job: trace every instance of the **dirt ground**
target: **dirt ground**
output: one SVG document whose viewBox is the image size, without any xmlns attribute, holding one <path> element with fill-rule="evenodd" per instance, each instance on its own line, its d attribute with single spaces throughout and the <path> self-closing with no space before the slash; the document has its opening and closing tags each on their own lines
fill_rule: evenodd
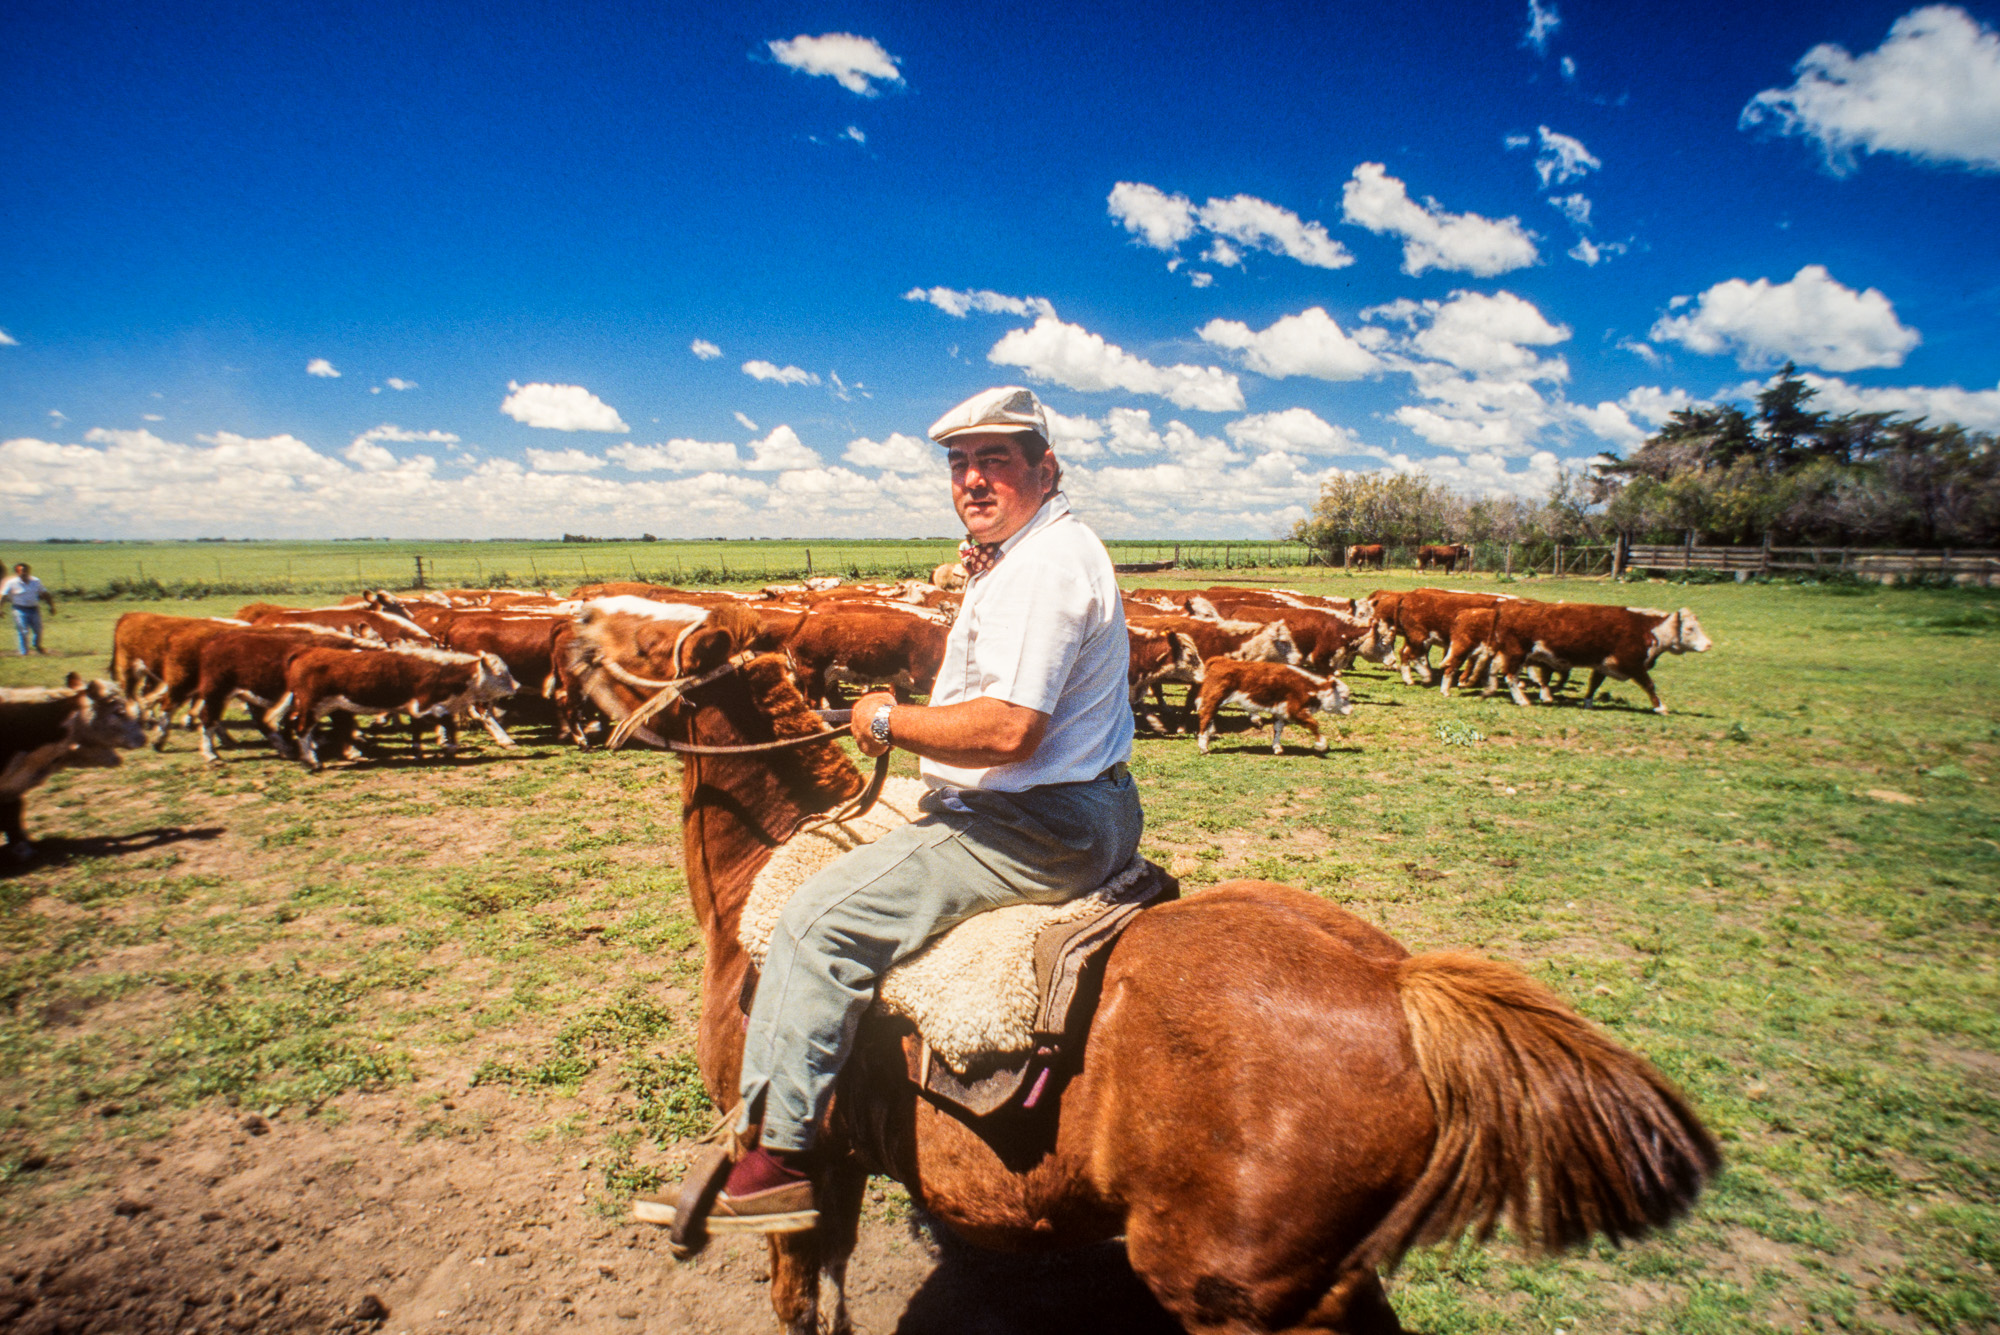
<svg viewBox="0 0 2000 1335">
<path fill-rule="evenodd" d="M 544 1332 L 768 1332 L 774 1329 L 764 1248 L 751 1240 L 719 1240 L 691 1263 L 672 1260 L 659 1230 L 608 1219 L 586 1207 L 573 1157 L 531 1145 L 411 1140 L 405 1112 L 360 1101 L 339 1127 L 214 1110 L 192 1118 L 136 1156 L 90 1164 L 103 1184 L 42 1215 L 33 1234 L 0 1242 L 0 1329 L 25 1335 L 163 1335 L 167 1332 Z M 862 1331 L 1018 1333 L 1163 1332 L 1177 1329 L 1151 1302 L 1115 1246 L 1058 1258 L 1009 1258 L 976 1252 L 915 1222 L 867 1220 L 848 1285 L 851 1310 Z M 474 1089 L 458 1111 L 500 1113 L 503 1093 Z"/>
</svg>

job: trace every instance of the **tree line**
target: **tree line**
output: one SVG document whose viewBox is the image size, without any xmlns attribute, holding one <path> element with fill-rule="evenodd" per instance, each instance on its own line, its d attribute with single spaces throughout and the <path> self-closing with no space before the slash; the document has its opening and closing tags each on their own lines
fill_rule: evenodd
<svg viewBox="0 0 2000 1335">
<path fill-rule="evenodd" d="M 1985 548 L 2000 546 L 2000 450 L 1993 435 L 1882 412 L 1827 413 L 1811 407 L 1817 393 L 1789 362 L 1750 408 L 1725 404 L 1680 410 L 1626 458 L 1608 451 L 1583 469 L 1562 471 L 1544 499 L 1472 497 L 1421 474 L 1346 474 L 1327 481 L 1311 515 L 1293 528 L 1292 537 L 1327 551 L 1356 543 L 1498 542 L 1540 546 L 1613 541 L 1680 542 L 1690 534 L 1700 543 L 1797 545 Z"/>
</svg>

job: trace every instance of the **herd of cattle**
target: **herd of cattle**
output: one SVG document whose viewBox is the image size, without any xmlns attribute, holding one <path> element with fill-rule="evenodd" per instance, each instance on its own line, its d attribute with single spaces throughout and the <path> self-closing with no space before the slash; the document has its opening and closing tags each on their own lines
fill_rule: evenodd
<svg viewBox="0 0 2000 1335">
<path fill-rule="evenodd" d="M 462 721 L 478 722 L 503 746 L 514 745 L 501 719 L 544 717 L 565 738 L 587 747 L 630 708 L 610 682 L 657 684 L 675 674 L 675 646 L 718 607 L 737 606 L 754 613 L 762 631 L 752 649 L 784 653 L 802 692 L 815 704 L 840 705 L 844 686 L 886 683 L 903 699 L 929 692 L 958 603 L 956 568 L 943 568 L 931 581 L 846 585 L 832 579 L 749 592 L 687 590 L 640 583 L 589 584 L 565 596 L 525 590 L 454 589 L 393 596 L 376 590 L 327 608 L 246 605 L 234 618 L 189 618 L 133 611 L 116 623 L 109 683 L 72 680 L 66 688 L 0 691 L 0 831 L 17 857 L 27 854 L 19 823 L 20 796 L 58 765 L 116 763 L 116 748 L 167 743 L 176 717 L 185 715 L 207 761 L 219 762 L 226 710 L 239 705 L 272 748 L 317 770 L 328 755 L 355 755 L 357 716 L 406 719 L 417 756 L 429 727 L 451 751 Z M 1376 592 L 1363 599 L 1322 597 L 1282 589 L 1221 586 L 1204 589 L 1139 589 L 1126 594 L 1130 701 L 1147 729 L 1192 722 L 1205 754 L 1225 707 L 1270 717 L 1274 752 L 1288 723 L 1306 728 L 1325 751 L 1314 713 L 1349 713 L 1352 701 L 1340 675 L 1359 658 L 1394 666 L 1407 684 L 1506 686 L 1516 703 L 1528 705 L 1523 675 L 1552 703 L 1549 673 L 1589 669 L 1588 705 L 1606 677 L 1635 682 L 1664 714 L 1649 672 L 1662 653 L 1702 652 L 1711 646 L 1693 614 L 1433 589 Z M 1163 688 L 1179 682 L 1188 692 L 1175 710 Z M 1431 666 L 1432 648 L 1446 650 L 1441 667 Z"/>
</svg>

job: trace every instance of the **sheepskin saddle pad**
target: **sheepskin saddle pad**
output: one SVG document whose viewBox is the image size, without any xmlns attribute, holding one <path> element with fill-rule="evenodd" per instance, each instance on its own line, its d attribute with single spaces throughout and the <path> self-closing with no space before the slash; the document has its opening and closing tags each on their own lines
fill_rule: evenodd
<svg viewBox="0 0 2000 1335">
<path fill-rule="evenodd" d="M 981 913 L 955 927 L 882 977 L 873 1012 L 908 1019 L 940 1062 L 961 1075 L 1000 1058 L 1027 1055 L 1063 1032 L 1067 1013 L 1079 994 L 1082 969 L 1144 905 L 1175 897 L 1178 886 L 1172 877 L 1136 855 L 1128 866 L 1094 892 L 1057 905 L 1022 904 Z M 739 941 L 761 969 L 777 922 L 793 892 L 810 877 L 846 853 L 919 816 L 924 784 L 908 779 L 890 779 L 875 806 L 858 818 L 811 828 L 777 850 L 755 880 L 739 924 Z"/>
</svg>

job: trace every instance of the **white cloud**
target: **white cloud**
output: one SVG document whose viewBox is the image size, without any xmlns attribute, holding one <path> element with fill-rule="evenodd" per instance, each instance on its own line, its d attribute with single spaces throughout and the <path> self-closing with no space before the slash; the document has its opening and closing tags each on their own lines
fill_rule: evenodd
<svg viewBox="0 0 2000 1335">
<path fill-rule="evenodd" d="M 607 462 L 605 457 L 595 455 L 573 448 L 568 448 L 558 451 L 547 451 L 531 447 L 525 450 L 531 470 L 542 473 L 583 473 L 594 472 L 605 467 Z"/>
<path fill-rule="evenodd" d="M 787 365 L 782 368 L 767 360 L 750 360 L 741 365 L 743 373 L 755 379 L 787 385 L 818 385 L 822 383 L 819 376 L 794 365 Z"/>
<path fill-rule="evenodd" d="M 1589 227 L 1592 208 L 1592 203 L 1588 197 L 1579 192 L 1560 197 L 1551 197 L 1548 202 L 1565 216 L 1574 225 L 1581 228 Z"/>
<path fill-rule="evenodd" d="M 876 96 L 875 80 L 887 84 L 903 82 L 898 60 L 872 39 L 848 33 L 828 33 L 816 37 L 802 34 L 792 39 L 769 41 L 767 47 L 778 62 L 809 75 L 832 77 L 844 88 L 858 95 Z"/>
<path fill-rule="evenodd" d="M 1191 270 L 1188 275 L 1191 286 L 1197 289 L 1202 289 L 1210 287 L 1214 281 L 1213 274 L 1203 271 L 1197 271 Z"/>
<path fill-rule="evenodd" d="M 1561 356 L 1544 357 L 1534 350 L 1568 340 L 1570 329 L 1551 322 L 1531 303 L 1506 291 L 1493 294 L 1459 291 L 1443 302 L 1403 299 L 1361 312 L 1361 319 L 1400 323 L 1411 331 L 1401 335 L 1379 328 L 1372 330 L 1386 368 L 1408 374 L 1422 403 L 1405 404 L 1391 418 L 1432 444 L 1474 454 L 1517 455 L 1529 453 L 1542 432 L 1565 420 L 1559 389 L 1544 393 L 1537 382 L 1558 385 L 1568 377 L 1568 365 Z"/>
<path fill-rule="evenodd" d="M 1650 366 L 1658 366 L 1662 360 L 1661 354 L 1648 343 L 1628 337 L 1620 340 L 1615 346 L 1620 350 L 1629 352 L 1639 357 Z"/>
<path fill-rule="evenodd" d="M 314 358 L 309 361 L 306 367 L 306 373 L 312 376 L 324 378 L 339 378 L 341 374 L 326 358 Z"/>
<path fill-rule="evenodd" d="M 1472 214 L 1452 214 L 1430 199 L 1421 204 L 1411 200 L 1402 181 L 1387 175 L 1384 164 L 1366 162 L 1357 166 L 1343 193 L 1345 220 L 1377 233 L 1388 233 L 1405 238 L 1403 271 L 1413 277 L 1433 268 L 1488 277 L 1536 263 L 1539 257 L 1530 233 L 1513 217 L 1495 220 Z"/>
<path fill-rule="evenodd" d="M 1262 332 L 1254 332 L 1243 322 L 1214 319 L 1198 331 L 1201 338 L 1212 345 L 1241 352 L 1244 366 L 1254 372 L 1274 378 L 1302 375 L 1332 381 L 1355 380 L 1380 368 L 1377 358 L 1347 335 L 1323 308 L 1315 306 L 1297 315 L 1282 317 Z"/>
<path fill-rule="evenodd" d="M 419 387 L 417 382 L 396 377 L 388 377 L 385 382 L 390 388 L 399 391 L 413 390 Z"/>
<path fill-rule="evenodd" d="M 1857 57 L 1833 43 L 1812 47 L 1794 67 L 1798 78 L 1790 87 L 1761 91 L 1746 106 L 1738 122 L 1745 130 L 1769 123 L 1777 133 L 1801 135 L 1817 143 L 1830 170 L 1842 176 L 1856 169 L 1858 153 L 1895 153 L 1934 165 L 1955 165 L 1983 171 L 2000 170 L 2000 35 L 1954 5 L 1929 5 L 1898 17 L 1881 47 Z"/>
<path fill-rule="evenodd" d="M 856 143 L 866 145 L 866 134 L 856 126 L 848 125 L 841 137 L 848 139 Z"/>
<path fill-rule="evenodd" d="M 735 411 L 732 416 L 748 431 L 755 433 L 761 429 L 756 422 L 740 411 Z"/>
<path fill-rule="evenodd" d="M 1827 377 L 1807 372 L 1801 378 L 1818 392 L 1810 407 L 1835 414 L 1854 412 L 1886 412 L 1909 418 L 1925 417 L 1933 426 L 1952 422 L 1974 431 L 2000 433 L 2000 386 L 1986 390 L 1967 390 L 1957 386 L 1866 387 L 1854 385 L 1837 376 Z M 1751 399 L 1769 383 L 1754 381 L 1725 392 L 1721 397 Z"/>
<path fill-rule="evenodd" d="M 749 443 L 752 456 L 746 467 L 752 471 L 772 471 L 819 468 L 822 462 L 819 456 L 803 444 L 795 432 L 787 425 L 778 425 L 765 438 Z"/>
<path fill-rule="evenodd" d="M 1559 62 L 1559 67 L 1562 78 L 1566 81 L 1574 81 L 1577 75 L 1578 69 L 1577 63 L 1572 56 L 1564 55 Z"/>
<path fill-rule="evenodd" d="M 1523 37 L 1523 45 L 1530 47 L 1539 55 L 1546 55 L 1548 41 L 1563 24 L 1554 0 L 1544 4 L 1539 0 L 1529 0 L 1527 27 Z"/>
<path fill-rule="evenodd" d="M 1311 267 L 1337 269 L 1354 263 L 1354 258 L 1342 244 L 1332 239 L 1321 223 L 1303 220 L 1291 211 L 1252 196 L 1240 194 L 1226 200 L 1210 199 L 1198 212 L 1201 224 L 1219 237 L 1291 258 Z"/>
<path fill-rule="evenodd" d="M 1131 182 L 1116 183 L 1108 198 L 1109 214 L 1145 244 L 1157 250 L 1170 251 L 1189 238 L 1195 230 L 1195 209 L 1188 197 L 1178 194 L 1170 195 L 1148 184 Z"/>
<path fill-rule="evenodd" d="M 1601 169 L 1602 163 L 1576 138 L 1550 130 L 1546 125 L 1538 126 L 1540 145 L 1534 164 L 1543 190 L 1581 178 L 1592 171 Z"/>
<path fill-rule="evenodd" d="M 1172 251 L 1202 229 L 1214 237 L 1203 259 L 1230 267 L 1241 264 L 1240 248 L 1259 249 L 1291 258 L 1312 267 L 1335 269 L 1352 264 L 1355 258 L 1316 221 L 1303 220 L 1289 209 L 1243 193 L 1227 199 L 1212 198 L 1198 208 L 1184 195 L 1167 193 L 1145 183 L 1118 182 L 1108 196 L 1108 213 L 1142 243 L 1158 250 Z"/>
<path fill-rule="evenodd" d="M 344 457 L 369 472 L 388 471 L 398 466 L 396 456 L 388 450 L 363 438 L 357 438 L 343 453 Z"/>
<path fill-rule="evenodd" d="M 1326 422 L 1308 409 L 1295 407 L 1281 411 L 1252 415 L 1228 423 L 1225 429 L 1231 439 L 1244 446 L 1260 446 L 1266 449 L 1317 455 L 1340 455 L 1360 452 L 1360 443 L 1352 431 Z"/>
<path fill-rule="evenodd" d="M 1569 327 L 1551 323 L 1534 304 L 1506 291 L 1489 294 L 1461 290 L 1453 293 L 1448 301 L 1421 303 L 1429 319 L 1428 327 L 1412 337 L 1416 351 L 1463 371 L 1487 375 L 1515 375 L 1530 378 L 1565 379 L 1568 370 L 1559 358 L 1542 360 L 1528 349 L 1553 345 L 1570 339 Z"/>
<path fill-rule="evenodd" d="M 699 359 L 706 361 L 718 358 L 723 355 L 722 350 L 718 345 L 705 339 L 697 338 L 690 343 L 690 352 Z"/>
<path fill-rule="evenodd" d="M 1679 389 L 1663 390 L 1656 387 L 1638 387 L 1616 402 L 1604 401 L 1591 408 L 1577 403 L 1569 406 L 1570 414 L 1600 439 L 1628 449 L 1638 446 L 1674 412 L 1692 406 L 1695 401 L 1687 392 Z"/>
<path fill-rule="evenodd" d="M 500 406 L 501 412 L 528 426 L 562 431 L 625 432 L 631 430 L 614 409 L 583 387 L 536 382 L 524 385 L 509 381 L 510 393 Z"/>
<path fill-rule="evenodd" d="M 1238 377 L 1217 367 L 1200 367 L 1182 364 L 1162 368 L 1109 343 L 1101 336 L 1044 314 L 1029 328 L 1010 331 L 987 353 L 990 363 L 1022 367 L 1030 377 L 1088 393 L 1120 389 L 1162 397 L 1181 407 L 1209 411 L 1239 411 L 1245 406 Z"/>
<path fill-rule="evenodd" d="M 1562 463 L 1551 451 L 1533 451 L 1521 469 L 1509 470 L 1508 455 L 1474 450 L 1460 456 L 1443 455 L 1417 459 L 1403 453 L 1379 455 L 1395 471 L 1411 473 L 1420 472 L 1456 490 L 1476 495 L 1509 496 L 1536 499 L 1545 497 L 1561 469 Z"/>
<path fill-rule="evenodd" d="M 393 424 L 385 423 L 361 433 L 357 438 L 357 442 L 386 440 L 395 442 L 458 443 L 461 438 L 455 434 L 439 430 L 418 431 L 402 428 Z"/>
<path fill-rule="evenodd" d="M 929 288 L 914 288 L 903 294 L 906 301 L 926 302 L 956 318 L 964 318 L 971 312 L 1007 314 L 1026 317 L 1055 314 L 1052 304 L 1043 298 L 1010 296 L 989 290 L 956 290 L 940 286 Z"/>
<path fill-rule="evenodd" d="M 148 413 L 142 415 L 142 420 L 150 422 L 159 422 L 165 420 L 161 414 Z"/>
<path fill-rule="evenodd" d="M 860 467 L 876 468 L 898 473 L 918 473 L 939 471 L 943 458 L 942 452 L 930 442 L 901 433 L 893 433 L 880 442 L 867 438 L 858 438 L 850 442 L 843 455 L 844 461 Z"/>
<path fill-rule="evenodd" d="M 4 329 L 0 329 L 0 346 L 18 346 L 18 340 L 8 334 Z"/>
<path fill-rule="evenodd" d="M 1649 332 L 1653 341 L 1675 342 L 1703 355 L 1733 354 L 1744 368 L 1772 365 L 1786 360 L 1834 371 L 1900 366 L 1921 335 L 1898 321 L 1891 302 L 1874 288 L 1858 293 L 1834 280 L 1823 265 L 1806 265 L 1787 283 L 1730 279 L 1702 292 L 1689 314 L 1662 317 Z M 1687 299 L 1676 298 L 1675 309 Z"/>
<path fill-rule="evenodd" d="M 605 452 L 610 460 L 633 472 L 667 471 L 672 472 L 733 471 L 743 466 L 736 445 L 730 442 L 706 442 L 690 439 L 674 439 L 663 443 L 640 447 L 629 442 L 611 448 Z"/>
<path fill-rule="evenodd" d="M 47 415 L 54 421 L 59 422 L 67 420 L 67 415 L 59 409 L 50 409 Z"/>
</svg>

